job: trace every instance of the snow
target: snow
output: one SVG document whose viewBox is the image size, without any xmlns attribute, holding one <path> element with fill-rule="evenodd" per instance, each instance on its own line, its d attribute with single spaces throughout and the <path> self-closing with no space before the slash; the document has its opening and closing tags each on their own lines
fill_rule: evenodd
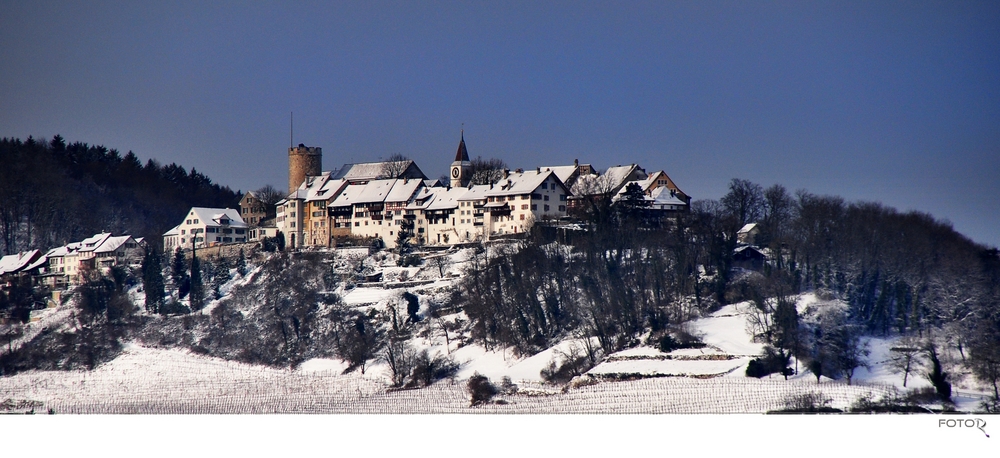
<svg viewBox="0 0 1000 458">
<path fill-rule="evenodd" d="M 750 302 L 726 305 L 713 313 L 687 323 L 688 330 L 702 339 L 706 346 L 665 352 L 645 345 L 607 355 L 580 380 L 572 389 L 542 383 L 540 372 L 553 361 L 586 354 L 584 340 L 570 337 L 534 355 L 517 356 L 508 348 L 486 348 L 450 331 L 448 349 L 439 322 L 469 321 L 463 312 L 426 320 L 409 344 L 417 350 L 451 357 L 461 365 L 455 377 L 418 390 L 390 391 L 388 364 L 373 359 L 363 375 L 358 371 L 344 374 L 349 364 L 337 359 L 309 359 L 294 369 L 282 369 L 231 362 L 174 349 L 158 349 L 129 344 L 120 356 L 92 371 L 28 372 L 0 378 L 0 398 L 36 400 L 60 413 L 269 413 L 294 412 L 353 413 L 457 413 L 470 411 L 463 381 L 479 372 L 495 382 L 506 376 L 519 386 L 519 394 L 500 394 L 503 405 L 492 404 L 471 410 L 477 412 L 514 413 L 716 413 L 761 412 L 784 407 L 785 398 L 817 391 L 833 400 L 833 407 L 846 408 L 864 394 L 877 399 L 902 389 L 902 376 L 888 369 L 896 338 L 868 338 L 870 369 L 858 368 L 852 384 L 823 377 L 818 385 L 814 376 L 803 370 L 787 379 L 779 375 L 758 380 L 744 376 L 746 365 L 764 349 L 746 330 Z M 367 257 L 367 249 L 336 251 L 339 261 L 362 261 L 366 268 L 382 272 L 384 279 L 432 279 L 428 284 L 406 288 L 359 287 L 338 291 L 348 306 L 376 309 L 398 304 L 402 291 L 419 293 L 425 319 L 432 303 L 444 303 L 455 279 L 439 279 L 436 267 L 400 268 L 389 254 Z M 65 325 L 73 309 L 61 307 L 40 315 L 41 320 L 26 327 L 26 335 L 12 342 L 15 348 L 45 329 Z M 815 292 L 800 295 L 795 304 L 802 315 L 813 315 L 825 308 L 846 306 L 842 301 L 821 299 Z M 956 382 L 954 397 L 959 410 L 976 411 L 984 395 Z M 460 275 L 475 250 L 463 249 L 439 255 L 450 258 L 449 273 Z M 261 274 L 259 266 L 244 276 L 236 275 L 219 289 L 223 294 Z M 910 374 L 907 389 L 930 386 L 917 370 Z M 638 380 L 613 382 L 613 378 L 645 376 Z M 208 313 L 218 301 L 213 301 L 202 313 Z"/>
<path fill-rule="evenodd" d="M 373 304 L 378 303 L 400 294 L 399 290 L 363 287 L 359 287 L 353 289 L 343 297 L 344 302 L 349 305 L 354 305 Z"/>
<path fill-rule="evenodd" d="M 747 331 L 745 315 L 750 304 L 745 302 L 724 306 L 718 311 L 707 317 L 696 320 L 691 323 L 691 328 L 697 333 L 704 334 L 703 342 L 720 350 L 733 355 L 759 355 L 765 345 L 752 342 L 752 337 Z"/>
</svg>

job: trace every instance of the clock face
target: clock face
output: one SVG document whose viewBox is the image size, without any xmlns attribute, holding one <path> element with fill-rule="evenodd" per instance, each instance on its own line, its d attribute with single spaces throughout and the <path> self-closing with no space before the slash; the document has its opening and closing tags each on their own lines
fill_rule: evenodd
<svg viewBox="0 0 1000 458">
<path fill-rule="evenodd" d="M 453 178 L 458 178 L 460 173 L 459 168 L 455 167 L 457 168 L 452 168 L 452 172 L 451 174 Z"/>
</svg>

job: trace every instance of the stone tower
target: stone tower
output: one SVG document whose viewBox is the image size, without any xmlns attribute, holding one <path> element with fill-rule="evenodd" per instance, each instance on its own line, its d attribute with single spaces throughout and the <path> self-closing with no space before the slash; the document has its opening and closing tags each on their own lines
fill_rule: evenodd
<svg viewBox="0 0 1000 458">
<path fill-rule="evenodd" d="M 322 174 L 322 153 L 320 147 L 307 147 L 303 144 L 299 144 L 298 147 L 289 147 L 289 193 L 295 191 L 305 180 L 306 176 L 316 176 Z"/>
<path fill-rule="evenodd" d="M 456 155 L 455 160 L 451 165 L 450 170 L 450 187 L 467 187 L 471 180 L 472 165 L 470 160 L 464 140 L 464 131 L 463 131 Z"/>
</svg>

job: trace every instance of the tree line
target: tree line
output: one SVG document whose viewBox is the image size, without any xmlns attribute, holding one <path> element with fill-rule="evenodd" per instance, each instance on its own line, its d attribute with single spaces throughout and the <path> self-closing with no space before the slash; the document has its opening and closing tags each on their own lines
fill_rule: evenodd
<svg viewBox="0 0 1000 458">
<path fill-rule="evenodd" d="M 194 169 L 188 170 L 174 163 L 163 165 L 150 158 L 144 165 L 131 150 L 123 155 L 117 150 L 78 142 L 68 143 L 57 134 L 51 140 L 4 138 L 0 141 L 0 203 L 0 253 L 9 254 L 32 249 L 46 249 L 83 239 L 99 232 L 110 232 L 148 238 L 148 242 L 159 245 L 162 233 L 180 220 L 190 207 L 235 207 L 241 197 L 239 193 L 218 184 Z"/>
<path fill-rule="evenodd" d="M 758 340 L 769 344 L 773 355 L 759 360 L 769 372 L 784 371 L 792 354 L 810 363 L 815 374 L 850 380 L 867 355 L 861 337 L 902 335 L 922 339 L 921 353 L 937 368 L 941 344 L 956 349 L 978 377 L 996 387 L 1000 372 L 1000 256 L 997 249 L 977 244 L 926 213 L 898 211 L 875 202 L 847 202 L 840 197 L 815 195 L 806 191 L 791 193 L 779 184 L 766 188 L 746 180 L 734 179 L 722 199 L 695 201 L 690 212 L 653 220 L 639 205 L 612 204 L 610 194 L 588 201 L 576 212 L 585 230 L 569 231 L 567 244 L 553 244 L 552 234 L 538 229 L 511 250 L 482 247 L 453 299 L 468 313 L 474 337 L 487 347 L 508 346 L 523 354 L 532 354 L 568 336 L 596 338 L 599 345 L 586 351 L 589 356 L 626 349 L 648 332 L 659 342 L 683 335 L 683 322 L 724 304 L 748 300 L 752 307 L 750 315 Z M 739 244 L 737 234 L 747 223 L 756 223 L 760 231 L 754 242 L 770 259 L 757 272 L 735 268 L 734 251 Z M 797 314 L 792 296 L 812 289 L 848 305 L 805 323 Z M 937 374 L 942 389 L 948 374 Z"/>
</svg>

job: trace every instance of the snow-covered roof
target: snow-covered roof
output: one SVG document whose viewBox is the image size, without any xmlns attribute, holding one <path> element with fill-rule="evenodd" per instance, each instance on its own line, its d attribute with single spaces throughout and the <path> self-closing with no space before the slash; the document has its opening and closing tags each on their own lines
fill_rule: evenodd
<svg viewBox="0 0 1000 458">
<path fill-rule="evenodd" d="M 687 202 L 680 198 L 677 194 L 667 187 L 655 188 L 647 200 L 651 201 L 651 205 L 654 207 L 669 205 L 681 205 L 686 206 Z"/>
<path fill-rule="evenodd" d="M 221 219 L 229 219 L 229 227 L 239 228 L 243 228 L 247 227 L 246 223 L 242 219 L 237 210 L 229 208 L 216 208 L 192 207 L 188 214 L 189 215 L 193 212 L 195 216 L 202 223 L 212 225 L 221 225 Z"/>
<path fill-rule="evenodd" d="M 334 201 L 330 202 L 328 206 L 337 207 L 343 207 L 350 206 L 357 202 L 359 197 L 364 190 L 365 186 L 364 184 L 359 184 L 355 185 L 348 185 L 343 189 Z"/>
<path fill-rule="evenodd" d="M 38 259 L 42 255 L 38 249 L 0 257 L 0 275 L 17 272 L 24 269 Z"/>
<path fill-rule="evenodd" d="M 417 190 L 417 189 L 423 186 L 423 181 L 418 179 L 404 179 L 391 180 L 394 181 L 392 188 L 384 200 L 387 202 L 408 202 Z"/>
<path fill-rule="evenodd" d="M 507 178 L 502 179 L 495 184 L 486 194 L 488 196 L 503 196 L 529 194 L 534 192 L 547 178 L 552 177 L 562 185 L 562 184 L 551 170 L 516 172 L 509 173 Z"/>
<path fill-rule="evenodd" d="M 46 258 L 59 257 L 64 257 L 70 253 L 70 248 L 67 246 L 63 246 L 55 248 L 48 251 L 45 255 Z"/>
<path fill-rule="evenodd" d="M 367 183 L 362 188 L 354 203 L 358 204 L 379 203 L 384 202 L 386 198 L 393 186 L 395 180 L 375 180 Z"/>
<path fill-rule="evenodd" d="M 625 166 L 617 166 L 608 168 L 603 175 L 609 177 L 610 182 L 616 185 L 621 185 L 634 174 L 638 176 L 635 178 L 642 179 L 648 178 L 645 173 L 637 164 L 632 164 Z"/>
<path fill-rule="evenodd" d="M 44 255 L 37 257 L 37 260 L 26 266 L 23 270 L 26 271 L 30 271 L 38 268 L 43 267 L 48 263 L 48 259 Z"/>
<path fill-rule="evenodd" d="M 463 187 L 458 187 L 454 188 L 435 188 L 435 197 L 431 203 L 426 208 L 427 211 L 453 209 L 458 207 L 458 199 L 468 192 L 468 189 Z"/>
<path fill-rule="evenodd" d="M 180 225 L 178 225 L 169 230 L 162 235 L 164 236 L 171 236 L 180 235 Z"/>
<path fill-rule="evenodd" d="M 384 178 L 386 167 L 400 171 L 402 175 L 408 176 L 411 178 L 426 179 L 426 177 L 419 169 L 412 160 L 406 160 L 404 161 L 390 161 L 346 164 L 337 171 L 332 174 L 332 178 L 337 179 L 342 179 L 353 182 L 360 181 L 369 181 Z"/>
<path fill-rule="evenodd" d="M 124 236 L 114 236 L 106 238 L 101 245 L 97 247 L 94 251 L 96 253 L 105 253 L 112 252 L 116 250 L 123 245 L 128 241 L 131 240 L 131 236 L 126 235 Z"/>
<path fill-rule="evenodd" d="M 749 223 L 745 225 L 738 231 L 738 234 L 741 234 L 748 233 L 756 227 L 758 225 L 755 223 Z"/>
<path fill-rule="evenodd" d="M 413 197 L 409 204 L 404 208 L 407 210 L 424 210 L 432 203 L 436 196 L 436 192 L 446 188 L 438 187 L 422 187 Z"/>
<path fill-rule="evenodd" d="M 477 201 L 486 200 L 488 196 L 487 195 L 491 188 L 491 185 L 474 185 L 467 188 L 466 187 L 467 191 L 457 200 L 462 201 Z"/>
<path fill-rule="evenodd" d="M 541 170 L 550 170 L 559 178 L 561 182 L 566 183 L 569 178 L 578 171 L 578 166 L 574 166 L 564 166 L 542 167 Z"/>
</svg>

